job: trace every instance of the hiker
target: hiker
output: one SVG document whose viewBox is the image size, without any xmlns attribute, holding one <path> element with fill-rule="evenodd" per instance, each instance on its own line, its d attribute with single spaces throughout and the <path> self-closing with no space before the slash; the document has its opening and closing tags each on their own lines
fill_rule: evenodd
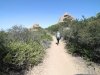
<svg viewBox="0 0 100 75">
<path fill-rule="evenodd" d="M 57 43 L 56 43 L 58 46 L 59 42 L 60 38 L 61 40 L 61 35 L 59 31 L 57 29 L 56 39 L 57 37 Z"/>
</svg>

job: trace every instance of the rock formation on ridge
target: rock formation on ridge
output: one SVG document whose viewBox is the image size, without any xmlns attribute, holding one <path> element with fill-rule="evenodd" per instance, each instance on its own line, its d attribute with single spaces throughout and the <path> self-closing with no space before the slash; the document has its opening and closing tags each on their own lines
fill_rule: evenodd
<svg viewBox="0 0 100 75">
<path fill-rule="evenodd" d="M 38 25 L 40 24 L 34 24 L 33 26 L 29 28 L 29 30 L 36 31 L 39 29 L 37 28 L 42 28 Z"/>
<path fill-rule="evenodd" d="M 63 22 L 65 22 L 63 21 L 67 19 L 70 20 L 74 20 L 74 19 L 71 15 L 66 12 L 64 15 L 62 15 L 58 22 L 58 23 Z"/>
</svg>

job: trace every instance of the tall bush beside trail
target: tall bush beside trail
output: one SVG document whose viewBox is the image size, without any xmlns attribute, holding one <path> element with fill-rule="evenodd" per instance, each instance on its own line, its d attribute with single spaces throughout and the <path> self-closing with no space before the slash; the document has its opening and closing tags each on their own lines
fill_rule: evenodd
<svg viewBox="0 0 100 75">
<path fill-rule="evenodd" d="M 99 29 L 100 25 L 100 20 L 95 20 L 97 21 L 93 21 L 86 24 L 88 25 L 82 29 L 81 29 L 79 34 L 80 38 L 79 40 L 81 40 L 81 42 L 84 42 L 84 40 L 87 45 L 88 45 L 88 44 L 92 46 L 94 46 L 96 44 L 100 45 L 98 44 L 100 44 L 99 39 L 100 41 L 100 32 L 99 34 L 100 30 L 100 27 Z M 82 33 L 82 34 L 81 35 L 81 33 Z"/>
<path fill-rule="evenodd" d="M 70 30 L 66 30 L 64 33 L 64 39 L 66 39 L 67 45 L 67 47 L 70 53 L 76 53 L 84 57 L 89 60 L 99 62 L 100 64 L 99 58 L 100 60 L 100 41 L 99 43 L 100 37 L 100 19 L 96 17 L 94 18 L 96 19 L 92 19 L 92 16 L 90 19 L 91 19 L 93 20 L 92 21 L 83 17 L 83 19 L 81 20 L 75 20 L 70 23 Z"/>
<path fill-rule="evenodd" d="M 81 30 L 87 25 L 87 21 L 84 19 L 85 20 L 77 21 L 79 20 L 72 21 L 71 25 L 70 26 L 70 30 L 66 32 L 68 33 L 65 35 L 67 38 L 68 44 L 67 45 L 69 49 L 70 52 L 71 50 L 71 53 L 77 53 L 82 54 L 83 52 L 80 40 L 79 39 L 81 36 L 79 34 L 85 35 L 81 33 L 80 30 Z"/>
<path fill-rule="evenodd" d="M 9 45 L 9 41 L 10 41 L 8 38 L 8 34 L 3 30 L 1 30 L 0 33 L 0 75 L 3 75 L 5 73 L 1 73 L 5 71 L 6 73 L 6 68 L 5 70 L 6 66 L 2 66 L 4 65 L 3 58 L 5 58 L 5 57 L 9 51 L 9 47 L 8 49 Z"/>
<path fill-rule="evenodd" d="M 1 30 L 0 33 L 0 60 L 2 63 L 2 60 L 7 53 L 8 51 L 9 41 L 11 40 L 8 39 L 8 35 L 5 31 Z"/>
<path fill-rule="evenodd" d="M 100 20 L 95 20 L 95 21 L 87 23 L 87 26 L 85 27 L 81 30 L 80 31 L 79 36 L 81 37 L 79 38 L 80 44 L 84 44 L 86 49 L 87 49 L 89 53 L 86 55 L 91 58 L 95 58 L 96 57 L 97 59 L 97 56 L 100 56 L 96 54 L 96 50 L 100 47 L 100 40 L 99 42 L 100 38 Z"/>
<path fill-rule="evenodd" d="M 34 44 L 34 43 L 30 45 L 31 44 L 27 44 L 19 42 L 13 42 L 15 43 L 11 43 L 9 46 L 9 53 L 7 53 L 7 54 L 3 60 L 5 64 L 6 63 L 13 64 L 15 66 L 20 66 L 18 67 L 12 69 L 14 69 L 18 70 L 16 69 L 21 68 L 21 65 L 23 67 L 27 67 L 28 69 L 28 65 L 31 64 L 33 65 L 38 63 L 40 60 L 40 58 L 41 60 L 44 54 L 44 52 L 43 47 L 38 44 Z"/>
<path fill-rule="evenodd" d="M 46 43 L 47 43 L 49 39 L 49 43 L 52 39 L 52 37 L 48 35 L 47 34 L 41 27 L 38 31 L 35 31 L 37 32 L 29 31 L 28 29 L 21 26 L 19 26 L 15 25 L 6 32 L 4 31 L 0 31 L 0 61 L 1 59 L 0 64 L 0 75 L 4 74 L 7 75 L 10 70 L 12 70 L 14 73 L 15 71 L 20 74 L 20 72 L 24 69 L 28 69 L 30 67 L 30 63 L 32 67 L 33 66 L 36 64 L 37 64 L 42 61 L 43 58 L 45 54 L 45 52 L 43 44 L 44 43 L 43 41 L 44 39 Z M 42 35 L 43 37 L 41 40 Z"/>
</svg>

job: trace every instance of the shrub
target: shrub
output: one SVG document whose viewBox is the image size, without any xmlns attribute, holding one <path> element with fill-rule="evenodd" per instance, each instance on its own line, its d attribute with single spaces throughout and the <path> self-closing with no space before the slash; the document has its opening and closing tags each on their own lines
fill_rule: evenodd
<svg viewBox="0 0 100 75">
<path fill-rule="evenodd" d="M 8 36 L 6 32 L 2 30 L 1 32 L 0 30 L 0 57 L 1 63 L 3 58 L 6 54 L 7 54 L 8 50 L 9 41 Z"/>
<path fill-rule="evenodd" d="M 67 43 L 67 47 L 70 53 L 76 53 L 81 55 L 87 59 L 91 60 L 92 61 L 97 61 L 97 59 L 99 63 L 99 59 L 100 57 L 99 53 L 100 54 L 99 50 L 100 42 L 99 43 L 100 37 L 100 19 L 95 17 L 95 19 L 92 17 L 88 19 L 87 19 L 83 17 L 83 19 L 79 20 L 75 20 L 70 23 L 70 30 L 66 30 L 64 33 L 64 39 L 66 39 Z M 97 52 L 98 50 L 98 53 Z"/>
<path fill-rule="evenodd" d="M 40 62 L 40 60 L 43 56 L 44 55 L 44 51 L 42 46 L 38 44 L 34 44 L 34 43 L 30 45 L 31 44 L 27 44 L 20 42 L 14 42 L 10 44 L 9 47 L 9 53 L 7 53 L 7 54 L 3 60 L 6 64 L 7 63 L 15 65 L 22 65 L 26 64 L 26 65 L 30 64 L 34 64 L 33 65 L 38 63 L 39 60 Z"/>
<path fill-rule="evenodd" d="M 45 40 L 43 39 L 47 39 L 51 41 L 53 40 L 51 35 L 47 34 L 43 35 L 42 34 L 41 39 Z"/>
<path fill-rule="evenodd" d="M 64 22 L 63 22 L 50 26 L 47 28 L 45 29 L 49 31 L 49 33 L 53 34 L 54 36 L 57 31 L 58 30 L 62 33 L 63 32 L 63 28 L 69 27 L 70 20 L 69 22 L 69 20 Z"/>
<path fill-rule="evenodd" d="M 45 54 L 45 50 L 43 49 L 45 49 L 43 44 L 45 43 L 43 41 L 44 39 L 47 45 L 48 40 L 50 42 L 52 39 L 52 37 L 45 32 L 44 29 L 40 28 L 39 29 L 37 32 L 29 31 L 28 29 L 21 26 L 18 26 L 16 25 L 14 26 L 6 31 L 6 32 L 2 30 L 1 32 L 0 30 L 0 60 L 1 58 L 0 65 L 0 74 L 6 74 L 4 75 L 9 74 L 7 73 L 11 70 L 12 71 L 22 71 L 24 68 L 24 70 L 29 68 L 31 63 L 31 66 L 33 66 L 37 64 L 42 61 L 42 57 L 43 58 Z"/>
</svg>

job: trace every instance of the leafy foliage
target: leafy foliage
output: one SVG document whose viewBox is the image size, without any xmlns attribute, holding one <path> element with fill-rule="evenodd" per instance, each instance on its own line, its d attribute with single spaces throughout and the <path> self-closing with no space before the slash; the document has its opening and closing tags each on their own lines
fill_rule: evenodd
<svg viewBox="0 0 100 75">
<path fill-rule="evenodd" d="M 70 52 L 72 53 L 76 53 L 82 56 L 88 58 L 86 59 L 90 58 L 88 59 L 92 61 L 100 62 L 98 59 L 100 58 L 100 50 L 99 52 L 100 45 L 100 41 L 99 43 L 100 37 L 100 19 L 97 17 L 91 17 L 87 19 L 85 18 L 83 18 L 83 19 L 79 21 L 79 20 L 72 21 L 70 26 L 70 30 L 67 30 L 64 37 L 65 38 L 67 39 L 67 46 Z"/>
<path fill-rule="evenodd" d="M 15 71 L 20 71 L 18 70 L 22 71 L 24 69 L 28 69 L 30 66 L 31 64 L 31 67 L 37 64 L 42 61 L 43 56 L 44 58 L 45 53 L 45 49 L 48 48 L 47 46 L 51 44 L 48 44 L 47 44 L 49 42 L 50 43 L 50 42 L 52 39 L 52 37 L 48 34 L 46 33 L 44 29 L 40 28 L 36 32 L 30 31 L 28 29 L 21 26 L 18 26 L 16 25 L 11 28 L 6 31 L 8 32 L 2 31 L 4 30 L 0 31 L 0 61 L 1 59 L 0 64 L 0 74 L 4 74 L 7 75 L 10 70 Z M 47 47 L 44 47 L 45 43 L 46 44 L 48 45 L 45 46 Z M 46 42 L 43 42 L 44 41 Z"/>
<path fill-rule="evenodd" d="M 65 19 L 65 22 L 62 22 L 51 26 L 45 29 L 49 31 L 49 33 L 50 33 L 54 35 L 55 35 L 55 34 L 57 31 L 58 30 L 62 33 L 64 28 L 67 27 L 69 27 L 69 21 L 70 23 L 69 19 L 67 22 Z"/>
</svg>

